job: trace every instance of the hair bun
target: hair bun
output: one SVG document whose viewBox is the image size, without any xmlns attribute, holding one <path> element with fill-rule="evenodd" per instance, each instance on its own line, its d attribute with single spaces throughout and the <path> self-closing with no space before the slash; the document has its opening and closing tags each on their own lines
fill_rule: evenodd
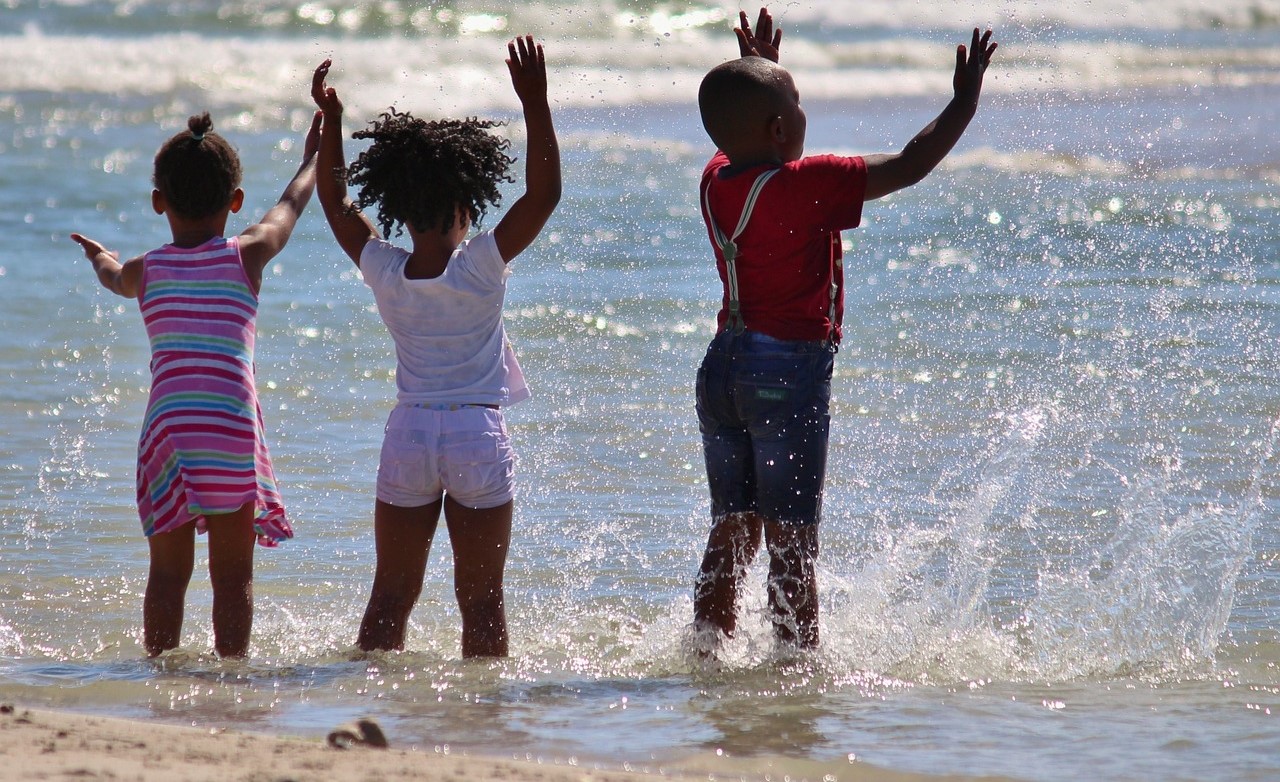
<svg viewBox="0 0 1280 782">
<path fill-rule="evenodd" d="M 188 128 L 193 138 L 198 141 L 203 139 L 213 128 L 213 122 L 208 111 L 201 114 L 191 116 L 188 121 Z"/>
</svg>

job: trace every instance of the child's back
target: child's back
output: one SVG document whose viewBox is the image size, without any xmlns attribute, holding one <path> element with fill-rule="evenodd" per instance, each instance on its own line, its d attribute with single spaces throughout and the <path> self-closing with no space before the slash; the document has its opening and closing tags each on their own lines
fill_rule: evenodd
<svg viewBox="0 0 1280 782">
<path fill-rule="evenodd" d="M 491 232 L 485 232 L 462 242 L 440 275 L 416 280 L 406 276 L 410 252 L 382 239 L 369 242 L 361 254 L 360 272 L 377 300 L 379 314 L 392 336 L 397 356 L 397 396 L 401 403 L 454 403 L 464 399 L 476 404 L 511 405 L 530 397 L 518 360 L 504 332 L 503 309 L 508 271 L 505 262 L 499 254 Z"/>
<path fill-rule="evenodd" d="M 141 434 L 137 499 L 146 535 L 169 532 L 191 521 L 193 512 L 199 532 L 206 530 L 206 515 L 240 507 L 246 496 L 256 497 L 255 532 L 266 546 L 293 537 L 278 491 L 265 440 L 254 377 L 255 326 L 258 297 L 249 282 L 240 256 L 239 237 L 218 237 L 191 249 L 168 245 L 145 254 L 138 298 L 151 349 L 152 388 Z"/>
<path fill-rule="evenodd" d="M 730 172 L 729 158 L 722 152 L 714 156 L 703 171 L 701 187 L 703 207 L 712 244 L 716 245 L 715 226 L 737 227 L 729 222 L 742 214 L 751 189 L 762 174 L 772 173 L 756 195 L 749 220 L 735 242 L 736 286 L 730 286 L 723 250 L 718 259 L 718 267 L 725 284 L 725 300 L 718 316 L 718 329 L 729 328 L 731 319 L 730 294 L 736 289 L 740 325 L 781 340 L 839 340 L 839 325 L 843 311 L 840 230 L 855 227 L 860 223 L 867 170 L 862 158 L 825 155 L 804 158 L 779 165 L 764 163 Z"/>
</svg>

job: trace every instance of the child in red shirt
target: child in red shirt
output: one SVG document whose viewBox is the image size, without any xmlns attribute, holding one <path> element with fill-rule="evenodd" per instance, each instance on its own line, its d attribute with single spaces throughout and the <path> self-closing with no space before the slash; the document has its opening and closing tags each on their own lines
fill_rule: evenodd
<svg viewBox="0 0 1280 782">
<path fill-rule="evenodd" d="M 714 519 L 694 591 L 694 626 L 707 653 L 735 631 L 738 587 L 763 538 L 770 555 L 768 595 L 776 639 L 801 648 L 817 647 L 819 639 L 815 566 L 829 427 L 830 384 L 843 312 L 843 280 L 839 232 L 859 225 L 863 203 L 919 182 L 947 155 L 976 112 L 983 76 L 997 45 L 975 28 L 969 47 L 957 46 L 952 102 L 898 153 L 859 157 L 803 156 L 806 120 L 792 76 L 777 63 L 781 36 L 766 8 L 761 10 L 754 32 L 742 12 L 737 33 L 741 57 L 710 70 L 700 86 L 699 105 L 704 127 L 719 150 L 708 164 L 701 180 L 701 204 L 725 292 L 717 330 L 697 375 L 697 404 Z"/>
</svg>

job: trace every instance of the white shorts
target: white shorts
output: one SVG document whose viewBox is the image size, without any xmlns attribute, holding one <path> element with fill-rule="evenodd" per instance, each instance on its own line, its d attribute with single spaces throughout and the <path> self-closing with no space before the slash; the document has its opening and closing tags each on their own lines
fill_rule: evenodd
<svg viewBox="0 0 1280 782">
<path fill-rule="evenodd" d="M 478 406 L 424 406 L 402 403 L 391 412 L 385 430 L 377 478 L 376 498 L 388 504 L 404 507 L 417 507 L 437 502 L 446 493 L 455 501 L 469 508 L 480 509 L 498 507 L 515 497 L 514 471 L 515 457 L 501 410 Z"/>
</svg>

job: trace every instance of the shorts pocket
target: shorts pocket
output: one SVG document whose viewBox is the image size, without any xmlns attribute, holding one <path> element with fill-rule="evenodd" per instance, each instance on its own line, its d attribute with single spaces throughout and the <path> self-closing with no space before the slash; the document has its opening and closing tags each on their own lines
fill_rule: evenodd
<svg viewBox="0 0 1280 782">
<path fill-rule="evenodd" d="M 734 395 L 731 386 L 731 373 L 729 362 L 723 355 L 708 351 L 696 374 L 695 387 L 695 409 L 698 417 L 700 432 L 705 436 L 714 436 L 725 427 L 731 428 L 741 423 L 734 406 Z"/>
<path fill-rule="evenodd" d="M 498 434 L 445 443 L 441 449 L 442 471 L 446 477 L 446 491 L 462 502 L 478 500 L 508 491 L 514 479 L 514 453 L 508 440 Z"/>
<path fill-rule="evenodd" d="M 424 492 L 428 484 L 427 468 L 428 456 L 426 446 L 410 437 L 399 437 L 389 432 L 384 438 L 380 459 L 378 477 L 377 481 L 380 493 L 385 490 L 389 491 L 394 495 L 418 495 Z"/>
<path fill-rule="evenodd" d="M 782 435 L 798 426 L 803 427 L 811 426 L 828 412 L 830 393 L 830 358 L 818 353 L 814 355 L 771 356 L 763 360 L 753 361 L 752 365 L 739 374 L 736 387 L 739 408 L 753 436 L 773 437 Z"/>
<path fill-rule="evenodd" d="M 791 401 L 805 384 L 806 379 L 802 375 L 804 368 L 800 361 L 772 361 L 766 366 L 754 366 L 741 372 L 738 376 L 736 392 L 742 405 L 752 409 L 757 409 L 789 406 Z"/>
</svg>

